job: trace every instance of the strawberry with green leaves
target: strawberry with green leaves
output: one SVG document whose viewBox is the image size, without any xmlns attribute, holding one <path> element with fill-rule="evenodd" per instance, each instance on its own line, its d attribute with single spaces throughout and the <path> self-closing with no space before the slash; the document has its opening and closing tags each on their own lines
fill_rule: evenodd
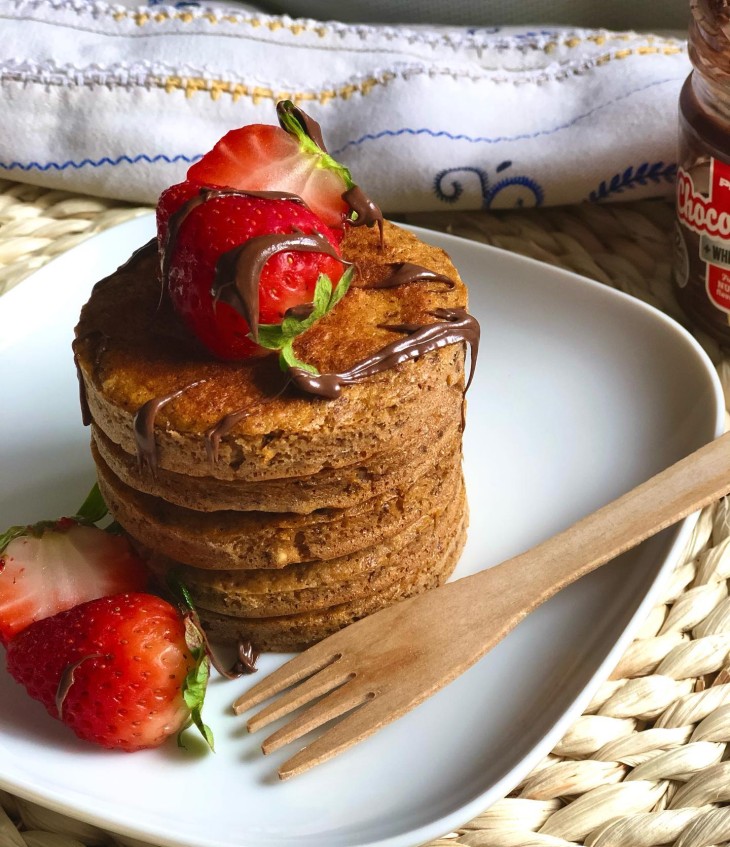
<svg viewBox="0 0 730 847">
<path fill-rule="evenodd" d="M 124 536 L 107 533 L 93 525 L 106 514 L 106 508 L 96 486 L 76 516 L 55 521 L 45 521 L 29 526 L 13 526 L 0 536 L 0 643 L 6 643 L 32 623 L 92 599 L 121 592 L 143 590 L 149 582 L 149 571 Z"/>
<path fill-rule="evenodd" d="M 183 616 L 168 601 L 146 593 L 125 593 L 93 600 L 32 624 L 12 639 L 7 647 L 7 670 L 29 693 L 82 739 L 108 748 L 130 752 L 158 746 L 193 723 L 212 747 L 212 734 L 202 720 L 201 711 L 209 673 L 209 663 L 201 634 L 189 616 Z"/>
<path fill-rule="evenodd" d="M 164 245 L 167 291 L 173 306 L 187 327 L 212 354 L 224 360 L 245 359 L 265 352 L 257 343 L 257 324 L 280 324 L 289 309 L 312 302 L 318 278 L 323 275 L 337 283 L 344 269 L 335 237 L 316 215 L 294 199 L 275 199 L 228 192 L 212 192 L 184 182 L 162 193 L 158 207 L 159 232 Z M 234 266 L 244 247 L 257 249 L 259 245 L 270 254 L 250 282 L 250 307 L 215 293 L 228 286 L 229 292 L 236 292 L 236 280 L 247 273 Z M 192 198 L 197 198 L 203 190 L 204 201 L 187 210 L 172 239 L 166 237 L 166 227 L 171 213 Z M 289 238 L 295 246 L 291 249 L 271 249 L 272 237 Z M 294 244 L 307 239 L 312 244 L 305 249 Z"/>
<path fill-rule="evenodd" d="M 164 191 L 157 206 L 158 241 L 162 255 L 162 278 L 171 303 L 191 332 L 219 359 L 236 360 L 262 355 L 270 345 L 259 342 L 258 325 L 280 326 L 290 310 L 313 303 L 319 279 L 334 288 L 342 276 L 346 263 L 341 260 L 339 248 L 350 207 L 344 198 L 349 190 L 357 190 L 348 171 L 326 152 L 318 124 L 287 100 L 276 105 L 280 126 L 252 125 L 228 132 L 203 158 L 189 169 L 186 181 Z"/>
</svg>

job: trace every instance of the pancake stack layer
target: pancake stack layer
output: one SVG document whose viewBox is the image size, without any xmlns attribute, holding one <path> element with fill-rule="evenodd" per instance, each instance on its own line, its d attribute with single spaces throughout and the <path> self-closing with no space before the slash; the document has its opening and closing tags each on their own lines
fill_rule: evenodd
<svg viewBox="0 0 730 847">
<path fill-rule="evenodd" d="M 161 307 L 157 252 L 149 248 L 96 286 L 78 324 L 74 348 L 100 488 L 113 515 L 143 550 L 153 571 L 163 577 L 172 570 L 188 588 L 210 637 L 228 642 L 248 640 L 259 650 L 297 650 L 382 607 L 445 582 L 457 563 L 466 534 L 467 512 L 461 465 L 465 345 L 453 342 L 344 386 L 336 399 L 313 398 L 288 384 L 274 356 L 246 362 L 216 362 L 189 336 L 164 300 Z M 382 249 L 375 230 L 350 229 L 343 243 L 343 254 L 358 268 L 352 288 L 333 310 L 296 341 L 296 355 L 325 373 L 340 373 L 378 352 L 415 326 L 435 323 L 437 310 L 465 308 L 466 291 L 446 254 L 388 223 Z M 377 287 L 405 261 L 440 275 L 390 287 Z"/>
</svg>

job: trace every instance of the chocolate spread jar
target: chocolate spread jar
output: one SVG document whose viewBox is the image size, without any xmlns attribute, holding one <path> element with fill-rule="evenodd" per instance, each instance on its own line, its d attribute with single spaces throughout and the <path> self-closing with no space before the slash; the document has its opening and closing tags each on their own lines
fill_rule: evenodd
<svg viewBox="0 0 730 847">
<path fill-rule="evenodd" d="M 674 262 L 674 283 L 678 301 L 692 323 L 725 346 L 730 348 L 730 5 L 727 0 L 690 0 L 692 15 L 689 33 L 689 55 L 694 69 L 682 88 L 679 106 L 679 143 Z"/>
</svg>

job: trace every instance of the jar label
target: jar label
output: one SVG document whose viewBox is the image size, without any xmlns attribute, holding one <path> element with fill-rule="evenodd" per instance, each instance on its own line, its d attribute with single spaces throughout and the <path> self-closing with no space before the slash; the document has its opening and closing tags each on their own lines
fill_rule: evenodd
<svg viewBox="0 0 730 847">
<path fill-rule="evenodd" d="M 697 234 L 698 257 L 705 267 L 705 287 L 708 298 L 715 307 L 730 315 L 730 165 L 711 157 L 709 164 L 709 194 L 705 196 L 697 190 L 690 173 L 680 167 L 678 172 L 677 191 L 677 215 L 683 225 Z"/>
</svg>

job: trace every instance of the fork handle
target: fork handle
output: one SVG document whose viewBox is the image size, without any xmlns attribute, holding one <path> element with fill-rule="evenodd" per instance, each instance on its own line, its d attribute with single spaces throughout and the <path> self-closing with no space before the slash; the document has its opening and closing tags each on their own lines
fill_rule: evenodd
<svg viewBox="0 0 730 847">
<path fill-rule="evenodd" d="M 519 603 L 524 603 L 524 616 L 566 586 L 697 510 L 719 499 L 730 491 L 730 431 L 606 505 L 526 552 L 466 579 L 482 580 L 493 594 L 496 584 L 506 593 L 505 602 L 522 612 Z"/>
</svg>

